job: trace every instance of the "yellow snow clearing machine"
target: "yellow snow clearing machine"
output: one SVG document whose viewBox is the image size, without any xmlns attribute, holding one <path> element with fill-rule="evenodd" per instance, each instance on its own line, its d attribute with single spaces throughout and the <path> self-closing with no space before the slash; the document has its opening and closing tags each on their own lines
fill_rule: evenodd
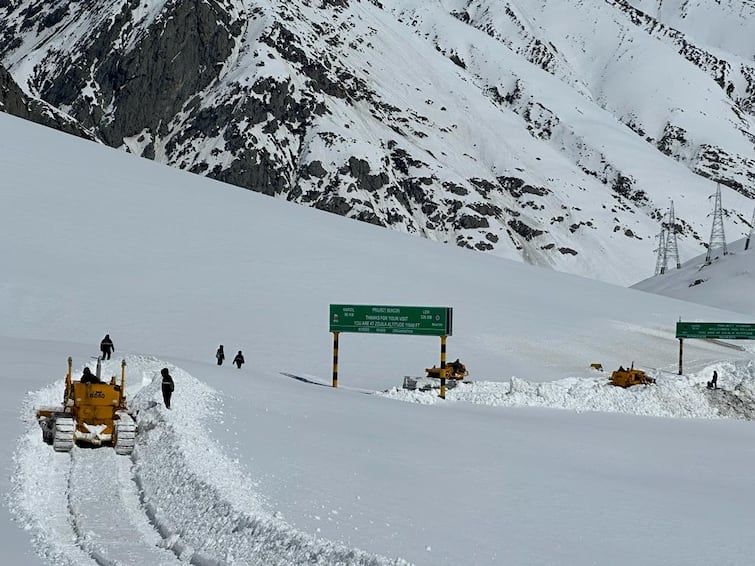
<svg viewBox="0 0 755 566">
<path fill-rule="evenodd" d="M 444 377 L 447 379 L 453 379 L 461 381 L 466 378 L 469 374 L 466 368 L 466 366 L 457 359 L 453 362 L 446 364 L 445 372 L 445 376 L 442 375 L 442 368 L 434 366 L 430 368 L 426 368 L 427 377 L 434 378 L 439 378 Z"/>
<path fill-rule="evenodd" d="M 55 451 L 70 452 L 75 442 L 95 446 L 108 445 L 114 447 L 117 454 L 131 454 L 135 446 L 136 423 L 127 409 L 125 391 L 125 370 L 126 362 L 122 360 L 120 384 L 116 383 L 116 376 L 112 376 L 109 382 L 100 381 L 101 367 L 101 359 L 97 360 L 96 374 L 92 374 L 87 367 L 81 381 L 72 381 L 72 358 L 69 357 L 62 406 L 44 407 L 37 410 L 37 419 L 42 428 L 43 440 L 52 445 Z"/>
<path fill-rule="evenodd" d="M 610 380 L 613 385 L 625 388 L 641 384 L 651 384 L 656 382 L 656 380 L 648 375 L 642 370 L 633 368 L 633 362 L 631 366 L 628 370 L 620 366 L 619 369 L 612 372 Z"/>
</svg>

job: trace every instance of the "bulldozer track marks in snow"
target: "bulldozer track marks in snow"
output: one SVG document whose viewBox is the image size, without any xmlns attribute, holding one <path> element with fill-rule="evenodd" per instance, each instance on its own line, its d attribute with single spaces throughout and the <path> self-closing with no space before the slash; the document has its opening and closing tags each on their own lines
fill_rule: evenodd
<svg viewBox="0 0 755 566">
<path fill-rule="evenodd" d="M 101 450 L 77 447 L 71 452 L 70 469 L 68 476 L 68 507 L 77 545 L 100 566 L 143 565 L 174 565 L 182 563 L 172 551 L 159 547 L 164 541 L 151 524 L 143 509 L 131 470 L 132 460 L 115 454 L 113 450 Z"/>
</svg>

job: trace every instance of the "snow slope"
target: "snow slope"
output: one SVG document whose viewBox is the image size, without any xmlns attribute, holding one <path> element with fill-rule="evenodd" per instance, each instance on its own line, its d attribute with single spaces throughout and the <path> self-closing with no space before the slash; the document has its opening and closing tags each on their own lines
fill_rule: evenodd
<svg viewBox="0 0 755 566">
<path fill-rule="evenodd" d="M 755 281 L 755 272 L 752 259 L 752 247 L 745 251 L 746 239 L 741 239 L 727 244 L 728 254 L 724 255 L 719 249 L 714 262 L 707 264 L 705 254 L 693 258 L 683 263 L 678 270 L 672 269 L 662 276 L 655 276 L 636 283 L 632 288 L 708 305 L 740 311 L 755 316 L 755 298 L 749 290 Z M 751 242 L 750 246 L 755 246 L 755 242 Z"/>
<path fill-rule="evenodd" d="M 5 472 L 0 484 L 7 500 L 0 532 L 7 559 L 20 564 L 134 564 L 191 561 L 196 564 L 667 564 L 749 564 L 754 549 L 747 521 L 755 502 L 748 470 L 755 462 L 751 416 L 754 380 L 751 343 L 728 345 L 686 340 L 684 376 L 677 376 L 676 319 L 750 322 L 750 310 L 727 311 L 548 271 L 383 230 L 236 189 L 97 146 L 0 114 L 0 166 L 4 172 L 0 216 L 0 320 L 0 377 L 4 384 L 1 451 Z M 60 398 L 66 357 L 72 354 L 76 373 L 89 363 L 106 331 L 114 338 L 117 358 L 105 364 L 107 376 L 126 358 L 129 399 L 140 410 L 138 446 L 132 458 L 117 458 L 107 449 L 57 454 L 43 444 L 32 408 Z M 338 390 L 330 387 L 332 344 L 326 321 L 329 303 L 446 305 L 454 308 L 454 333 L 448 340 L 449 358 L 461 358 L 470 368 L 472 384 L 461 384 L 440 401 L 436 392 L 413 393 L 399 389 L 404 375 L 417 375 L 440 358 L 437 338 L 341 335 Z M 634 362 L 658 377 L 658 385 L 621 390 L 606 386 L 607 375 L 590 369 L 592 361 L 609 369 Z M 172 411 L 163 408 L 155 378 L 167 366 L 177 382 Z M 242 369 L 216 365 L 212 355 L 220 342 L 229 353 L 242 349 L 248 362 Z M 703 387 L 714 369 L 720 373 L 721 396 Z"/>
</svg>

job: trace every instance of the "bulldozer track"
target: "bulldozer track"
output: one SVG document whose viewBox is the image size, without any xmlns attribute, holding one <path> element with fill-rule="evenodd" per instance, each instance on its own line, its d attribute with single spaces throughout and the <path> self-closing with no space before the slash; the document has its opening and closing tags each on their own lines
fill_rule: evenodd
<svg viewBox="0 0 755 566">
<path fill-rule="evenodd" d="M 100 566 L 143 565 L 168 566 L 182 563 L 177 556 L 168 549 L 160 547 L 164 540 L 150 523 L 141 503 L 131 470 L 132 461 L 117 455 L 114 451 L 83 448 L 75 448 L 71 453 L 67 490 L 69 515 L 77 546 Z"/>
</svg>

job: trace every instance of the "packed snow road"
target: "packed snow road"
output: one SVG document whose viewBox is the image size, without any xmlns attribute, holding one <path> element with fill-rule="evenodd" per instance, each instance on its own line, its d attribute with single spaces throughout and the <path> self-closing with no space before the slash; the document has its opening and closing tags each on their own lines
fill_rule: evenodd
<svg viewBox="0 0 755 566">
<path fill-rule="evenodd" d="M 11 510 L 31 533 L 40 556 L 55 565 L 164 565 L 188 563 L 206 566 L 233 564 L 268 565 L 310 564 L 315 565 L 405 565 L 406 561 L 381 557 L 300 533 L 268 512 L 256 497 L 253 484 L 210 438 L 204 422 L 217 406 L 214 391 L 183 371 L 154 358 L 127 357 L 127 394 L 130 408 L 137 411 L 139 432 L 132 457 L 116 455 L 112 448 L 75 448 L 69 453 L 59 453 L 43 442 L 33 407 L 54 405 L 62 395 L 63 381 L 29 395 L 22 411 L 27 430 L 18 442 L 15 454 L 14 486 L 10 503 Z M 167 365 L 187 401 L 169 411 L 161 405 L 159 370 Z M 116 362 L 107 362 L 102 369 L 105 376 L 116 372 Z"/>
<path fill-rule="evenodd" d="M 102 450 L 74 448 L 71 459 L 68 486 L 68 496 L 70 517 L 78 545 L 92 556 L 96 563 L 105 566 L 124 564 L 145 564 L 164 566 L 181 563 L 173 553 L 161 547 L 163 541 L 140 510 L 139 495 L 131 473 L 131 461 L 115 454 L 114 450 Z"/>
</svg>

